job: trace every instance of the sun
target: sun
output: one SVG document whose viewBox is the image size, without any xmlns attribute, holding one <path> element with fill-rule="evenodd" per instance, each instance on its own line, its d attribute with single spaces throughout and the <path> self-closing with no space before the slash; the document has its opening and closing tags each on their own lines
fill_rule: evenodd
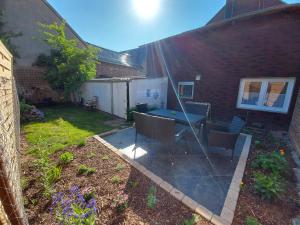
<svg viewBox="0 0 300 225">
<path fill-rule="evenodd" d="M 158 13 L 160 9 L 160 6 L 161 0 L 131 0 L 134 10 L 139 17 L 143 19 L 148 20 L 153 19 Z"/>
</svg>

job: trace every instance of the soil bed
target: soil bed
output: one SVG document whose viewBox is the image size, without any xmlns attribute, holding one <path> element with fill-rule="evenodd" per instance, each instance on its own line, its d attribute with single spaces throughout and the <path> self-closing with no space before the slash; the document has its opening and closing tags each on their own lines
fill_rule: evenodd
<svg viewBox="0 0 300 225">
<path fill-rule="evenodd" d="M 61 178 L 55 185 L 55 190 L 63 192 L 70 189 L 74 184 L 82 188 L 93 188 L 99 212 L 97 216 L 97 224 L 106 225 L 120 224 L 137 225 L 147 224 L 164 225 L 171 225 L 182 224 L 184 220 L 188 219 L 192 217 L 192 212 L 188 208 L 161 189 L 157 186 L 157 204 L 154 210 L 147 208 L 147 197 L 149 189 L 152 185 L 155 186 L 149 179 L 126 163 L 103 145 L 92 138 L 87 141 L 85 146 L 80 148 L 76 147 L 71 147 L 64 149 L 73 153 L 75 157 L 73 161 L 63 169 Z M 24 195 L 26 199 L 26 209 L 29 219 L 29 223 L 33 225 L 38 224 L 56 224 L 55 218 L 50 212 L 51 201 L 42 196 L 42 187 L 38 179 L 39 173 L 34 166 L 33 162 L 34 158 L 25 154 L 22 157 L 22 165 L 23 173 L 29 180 L 29 185 L 24 191 Z M 129 195 L 128 208 L 122 213 L 117 212 L 111 205 L 113 200 L 116 197 L 117 193 L 124 193 Z M 78 167 L 82 164 L 96 168 L 96 172 L 89 176 L 77 176 Z M 113 184 L 112 179 L 113 176 L 119 176 L 121 180 L 121 184 Z M 207 225 L 211 224 L 201 218 L 197 225 Z M 52 159 L 57 161 L 61 152 L 52 155 Z M 119 163 L 125 167 L 121 170 L 117 170 L 116 167 Z M 26 142 L 23 141 L 23 149 L 26 149 Z"/>
<path fill-rule="evenodd" d="M 298 195 L 297 197 L 296 180 L 292 169 L 295 165 L 291 155 L 291 148 L 284 144 L 285 154 L 287 160 L 289 164 L 289 170 L 286 177 L 287 181 L 283 194 L 278 200 L 270 201 L 261 199 L 255 192 L 253 186 L 254 183 L 253 176 L 254 171 L 251 166 L 251 162 L 255 159 L 258 154 L 272 152 L 277 148 L 272 142 L 268 140 L 268 134 L 258 135 L 254 134 L 251 148 L 243 180 L 243 186 L 241 190 L 235 214 L 233 225 L 238 225 L 245 224 L 246 218 L 250 216 L 257 218 L 260 223 L 264 225 L 285 225 L 292 224 L 292 219 L 296 217 L 299 213 L 299 204 L 297 203 Z M 254 140 L 260 140 L 265 146 L 262 148 L 255 147 Z M 283 136 L 284 137 L 279 138 L 281 141 L 288 138 Z"/>
</svg>

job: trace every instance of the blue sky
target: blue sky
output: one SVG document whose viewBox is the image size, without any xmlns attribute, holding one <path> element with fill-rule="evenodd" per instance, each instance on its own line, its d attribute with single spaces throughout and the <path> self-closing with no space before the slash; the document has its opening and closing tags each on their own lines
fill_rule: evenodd
<svg viewBox="0 0 300 225">
<path fill-rule="evenodd" d="M 149 6 L 145 8 L 136 6 L 137 0 L 47 0 L 62 16 L 85 41 L 113 50 L 120 51 L 135 48 L 143 44 L 147 43 L 193 29 L 198 28 L 206 24 L 225 3 L 225 0 L 154 0 L 159 3 L 159 7 Z M 300 3 L 300 0 L 287 0 L 286 3 Z M 153 15 L 148 11 L 152 8 Z"/>
</svg>

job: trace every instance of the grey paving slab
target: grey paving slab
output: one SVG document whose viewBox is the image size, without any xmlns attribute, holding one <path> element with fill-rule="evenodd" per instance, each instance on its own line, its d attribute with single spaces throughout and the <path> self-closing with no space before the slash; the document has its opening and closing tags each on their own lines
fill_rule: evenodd
<svg viewBox="0 0 300 225">
<path fill-rule="evenodd" d="M 234 160 L 230 162 L 231 152 L 223 149 L 215 148 L 211 148 L 203 150 L 191 133 L 185 140 L 181 140 L 172 146 L 167 146 L 139 135 L 137 144 L 134 143 L 135 133 L 135 128 L 129 128 L 103 138 L 121 152 L 142 165 L 153 173 L 169 183 L 189 197 L 213 212 L 215 214 L 220 215 L 226 198 L 226 196 L 246 137 L 240 136 L 237 142 L 235 150 Z"/>
</svg>

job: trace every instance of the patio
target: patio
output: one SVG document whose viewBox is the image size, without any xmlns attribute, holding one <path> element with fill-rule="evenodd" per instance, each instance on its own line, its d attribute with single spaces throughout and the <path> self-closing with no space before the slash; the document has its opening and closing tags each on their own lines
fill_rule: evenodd
<svg viewBox="0 0 300 225">
<path fill-rule="evenodd" d="M 129 128 L 101 138 L 118 149 L 123 153 L 166 181 L 201 205 L 210 210 L 213 214 L 220 215 L 222 211 L 229 188 L 247 136 L 240 135 L 236 144 L 234 157 L 232 162 L 230 161 L 231 155 L 231 151 L 225 151 L 219 148 L 209 148 L 207 152 L 208 160 L 196 139 L 190 131 L 185 138 L 181 140 L 177 143 L 172 155 L 171 156 L 168 147 L 158 142 L 140 135 L 139 134 L 137 144 L 135 145 L 135 128 Z"/>
</svg>

